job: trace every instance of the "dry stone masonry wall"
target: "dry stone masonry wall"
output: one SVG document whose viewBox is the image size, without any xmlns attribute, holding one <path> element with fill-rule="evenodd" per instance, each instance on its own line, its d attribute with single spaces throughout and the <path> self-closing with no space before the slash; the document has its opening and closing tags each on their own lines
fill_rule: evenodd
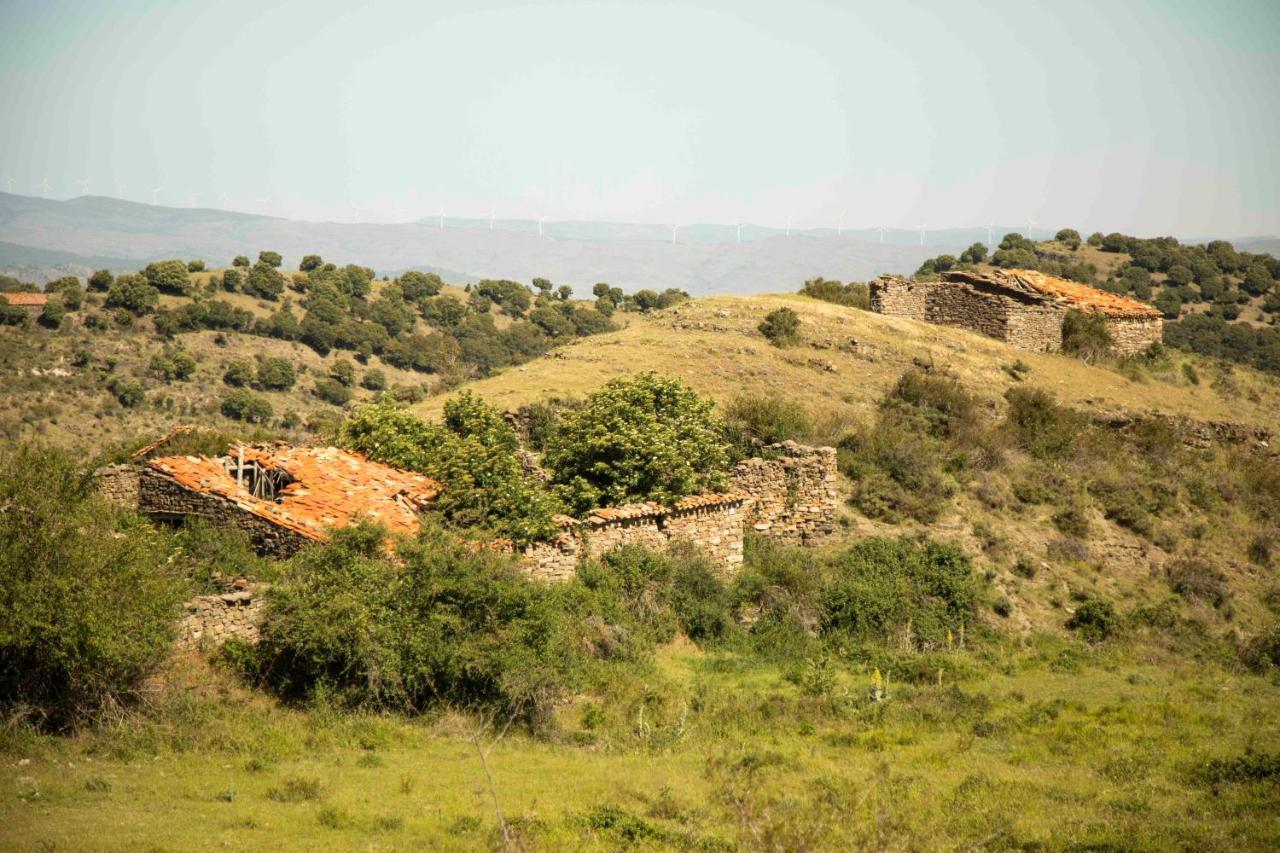
<svg viewBox="0 0 1280 853">
<path fill-rule="evenodd" d="M 756 534 L 791 544 L 808 544 L 833 532 L 839 500 L 837 485 L 836 449 L 829 447 L 809 447 L 789 441 L 765 447 L 766 456 L 750 458 L 739 463 L 731 476 L 734 488 L 751 496 L 746 509 L 746 522 Z"/>
<path fill-rule="evenodd" d="M 135 511 L 139 508 L 139 493 L 140 467 L 134 464 L 117 464 L 100 468 L 95 472 L 96 486 L 99 493 L 116 504 Z"/>
<path fill-rule="evenodd" d="M 185 613 L 179 624 L 178 648 L 183 650 L 219 648 L 232 638 L 251 643 L 258 641 L 265 612 L 265 586 L 216 595 L 198 596 L 185 603 Z"/>
</svg>

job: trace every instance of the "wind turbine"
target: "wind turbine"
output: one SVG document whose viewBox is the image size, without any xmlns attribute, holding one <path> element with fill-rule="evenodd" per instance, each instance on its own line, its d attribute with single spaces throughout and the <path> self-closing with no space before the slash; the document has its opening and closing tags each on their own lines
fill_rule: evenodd
<svg viewBox="0 0 1280 853">
<path fill-rule="evenodd" d="M 154 207 L 157 203 L 157 196 L 159 192 L 164 188 L 162 187 L 155 187 L 150 190 L 151 194 L 151 203 Z"/>
<path fill-rule="evenodd" d="M 842 210 L 838 217 L 837 222 L 837 236 L 842 236 L 842 231 L 844 218 L 846 211 Z"/>
<path fill-rule="evenodd" d="M 878 226 L 876 230 L 878 231 L 879 237 L 879 242 L 883 243 L 884 234 L 886 230 L 887 230 L 885 226 Z"/>
<path fill-rule="evenodd" d="M 791 236 L 792 216 L 788 216 L 786 223 L 786 238 Z"/>
<path fill-rule="evenodd" d="M 13 191 L 13 186 L 14 180 L 12 176 L 8 176 L 6 179 L 7 185 L 7 191 L 11 194 Z"/>
<path fill-rule="evenodd" d="M 78 182 L 81 186 L 81 195 L 84 196 L 88 195 L 88 190 L 90 183 L 90 178 L 81 178 Z"/>
<path fill-rule="evenodd" d="M 736 223 L 737 237 L 737 242 L 740 243 L 742 242 L 741 234 L 742 234 L 743 223 Z"/>
<path fill-rule="evenodd" d="M 270 197 L 260 197 L 256 199 L 259 205 L 260 215 L 265 215 L 265 211 L 268 204 L 270 200 Z"/>
<path fill-rule="evenodd" d="M 993 221 L 988 224 L 987 233 L 988 237 L 987 244 L 989 250 L 993 242 L 993 229 L 994 223 Z"/>
<path fill-rule="evenodd" d="M 197 207 L 198 201 L 200 194 L 196 192 L 190 192 L 190 207 L 193 208 Z"/>
<path fill-rule="evenodd" d="M 1027 236 L 1028 240 L 1033 239 L 1033 229 L 1036 224 L 1039 224 L 1033 219 L 1029 219 L 1028 224 L 1028 231 Z"/>
<path fill-rule="evenodd" d="M 445 212 L 443 206 L 440 206 L 438 213 L 439 221 L 438 228 L 442 230 L 444 226 Z"/>
<path fill-rule="evenodd" d="M 42 179 L 41 188 L 41 197 L 43 198 L 47 197 L 50 188 L 50 184 L 48 178 L 46 177 Z"/>
<path fill-rule="evenodd" d="M 219 196 L 221 208 L 224 211 L 228 210 L 229 205 L 229 201 L 228 197 L 224 194 Z"/>
<path fill-rule="evenodd" d="M 117 199 L 123 199 L 123 193 L 126 187 L 126 185 L 118 181 L 116 185 L 117 189 Z"/>
<path fill-rule="evenodd" d="M 539 237 L 543 237 L 543 224 L 547 221 L 547 217 L 543 216 L 538 218 L 538 233 Z"/>
<path fill-rule="evenodd" d="M 927 228 L 927 222 L 921 224 L 920 229 L 920 245 L 923 246 L 925 245 L 925 241 Z"/>
<path fill-rule="evenodd" d="M 494 227 L 496 208 L 491 208 L 489 215 L 489 230 L 493 232 Z"/>
<path fill-rule="evenodd" d="M 677 243 L 676 236 L 677 230 L 679 226 L 678 224 L 673 224 L 669 227 L 671 227 L 672 239 L 671 241 L 673 245 Z"/>
<path fill-rule="evenodd" d="M 361 224 L 361 214 L 366 208 L 357 205 L 353 205 L 353 209 L 355 218 L 355 224 Z"/>
</svg>

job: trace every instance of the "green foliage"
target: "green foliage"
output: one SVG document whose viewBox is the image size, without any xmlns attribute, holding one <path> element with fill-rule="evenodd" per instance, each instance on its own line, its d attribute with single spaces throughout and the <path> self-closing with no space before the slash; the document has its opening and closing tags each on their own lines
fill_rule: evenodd
<svg viewBox="0 0 1280 853">
<path fill-rule="evenodd" d="M 858 543 L 833 559 L 834 579 L 824 591 L 824 628 L 860 640 L 889 640 L 895 633 L 910 630 L 909 642 L 918 647 L 942 648 L 948 631 L 958 631 L 972 616 L 977 594 L 976 580 L 968 557 L 956 546 L 902 539 L 869 538 Z"/>
<path fill-rule="evenodd" d="M 1118 627 L 1118 619 L 1111 605 L 1101 598 L 1091 597 L 1082 602 L 1066 622 L 1066 627 L 1079 633 L 1081 637 L 1091 642 L 1099 642 L 1112 636 Z"/>
<path fill-rule="evenodd" d="M 222 399 L 220 409 L 223 415 L 231 419 L 251 423 L 266 423 L 272 416 L 273 410 L 269 402 L 243 388 L 237 388 Z"/>
<path fill-rule="evenodd" d="M 1047 459 L 1063 456 L 1074 450 L 1078 436 L 1083 430 L 1086 420 L 1080 413 L 1058 404 L 1046 391 L 1020 386 L 1010 387 L 1005 396 L 1008 406 L 1005 423 L 1010 432 L 1021 448 L 1038 458 Z"/>
<path fill-rule="evenodd" d="M 293 387 L 296 382 L 297 376 L 296 370 L 293 364 L 289 359 L 281 357 L 262 357 L 257 363 L 257 382 L 263 389 L 275 391 L 285 391 Z"/>
<path fill-rule="evenodd" d="M 238 388 L 246 386 L 253 382 L 255 374 L 253 366 L 243 361 L 233 361 L 227 367 L 222 378 L 227 385 Z"/>
<path fill-rule="evenodd" d="M 775 394 L 761 394 L 743 393 L 736 396 L 725 409 L 725 418 L 729 425 L 748 441 L 755 441 L 766 444 L 802 439 L 812 431 L 813 425 L 807 409 L 797 401 Z"/>
<path fill-rule="evenodd" d="M 70 726 L 92 719 L 100 710 L 130 703 L 140 696 L 141 681 L 168 655 L 183 588 L 166 560 L 163 539 L 141 520 L 98 497 L 91 479 L 70 452 L 21 443 L 0 450 L 0 559 L 0 702 L 7 711 L 48 727 Z"/>
<path fill-rule="evenodd" d="M 187 266 L 182 260 L 168 260 L 149 264 L 141 271 L 147 282 L 161 292 L 179 296 L 188 296 L 191 292 L 191 284 Z"/>
<path fill-rule="evenodd" d="M 241 290 L 243 286 L 244 277 L 238 268 L 230 268 L 223 273 L 221 282 L 222 288 L 228 292 L 237 292 Z"/>
<path fill-rule="evenodd" d="M 384 372 L 376 368 L 370 368 L 364 372 L 361 381 L 361 387 L 371 391 L 383 391 L 387 386 L 387 380 Z"/>
<path fill-rule="evenodd" d="M 1055 235 L 1054 240 L 1067 246 L 1074 252 L 1081 244 L 1081 236 L 1077 230 L 1069 228 L 1065 228 L 1058 231 Z"/>
<path fill-rule="evenodd" d="M 54 329 L 60 328 L 66 316 L 66 310 L 61 299 L 57 296 L 48 297 L 39 317 L 39 323 L 47 328 Z"/>
<path fill-rule="evenodd" d="M 442 483 L 442 492 L 435 504 L 446 520 L 458 526 L 487 528 L 521 543 L 553 537 L 560 529 L 553 519 L 559 505 L 535 483 L 528 480 L 512 450 L 517 444 L 514 433 L 497 412 L 472 396 L 465 395 L 445 405 L 448 425 L 423 421 L 406 410 L 386 404 L 362 405 L 343 426 L 339 442 L 379 462 L 424 473 Z"/>
<path fill-rule="evenodd" d="M 534 720 L 549 712 L 555 697 L 571 685 L 580 653 L 566 641 L 552 587 L 526 579 L 502 556 L 474 549 L 429 531 L 416 542 L 399 544 L 394 561 L 384 554 L 382 529 L 360 524 L 335 532 L 331 542 L 304 550 L 286 564 L 280 580 L 271 588 L 263 637 L 256 655 L 257 671 L 265 684 L 287 698 L 300 699 L 321 695 L 351 707 L 419 712 L 439 704 L 501 711 Z"/>
<path fill-rule="evenodd" d="M 259 259 L 258 263 L 267 265 L 274 269 L 279 267 L 283 264 L 282 256 L 277 252 L 265 250 L 259 253 Z"/>
<path fill-rule="evenodd" d="M 723 423 L 714 415 L 712 403 L 678 380 L 663 378 L 652 372 L 614 379 L 588 397 L 581 408 L 567 415 L 544 460 L 566 501 L 579 512 L 601 505 L 619 505 L 641 499 L 670 503 L 684 496 L 721 487 L 728 460 Z"/>
<path fill-rule="evenodd" d="M 1167 322 L 1164 327 L 1164 341 L 1166 345 L 1208 356 L 1220 358 L 1249 365 L 1266 372 L 1280 374 L 1280 329 L 1264 327 L 1251 327 L 1246 325 L 1230 323 L 1222 317 L 1205 314 L 1190 314 L 1175 322 Z"/>
<path fill-rule="evenodd" d="M 411 302 L 417 302 L 427 297 L 433 297 L 439 294 L 444 284 L 443 280 L 436 273 L 424 273 L 410 270 L 402 274 L 397 280 L 405 299 Z"/>
<path fill-rule="evenodd" d="M 338 358 L 333 362 L 328 372 L 329 377 L 343 385 L 349 387 L 353 385 L 355 381 L 355 368 L 350 360 L 343 358 Z"/>
<path fill-rule="evenodd" d="M 481 297 L 489 299 L 508 315 L 515 317 L 521 316 L 529 309 L 532 299 L 530 291 L 525 285 L 509 280 L 486 280 L 479 282 L 473 286 L 472 293 Z"/>
<path fill-rule="evenodd" d="M 158 378 L 167 382 L 176 380 L 183 381 L 188 379 L 194 374 L 197 364 L 193 356 L 184 350 L 167 349 L 153 356 L 149 364 L 149 371 Z"/>
<path fill-rule="evenodd" d="M 246 294 L 271 301 L 277 300 L 284 289 L 285 284 L 283 276 L 277 270 L 279 263 L 273 263 L 260 259 L 248 273 L 243 286 L 243 290 Z M 274 255 L 279 260 L 279 255 L 274 253 L 262 253 Z"/>
<path fill-rule="evenodd" d="M 238 255 L 233 259 L 232 266 L 238 268 L 248 268 L 250 265 L 250 261 L 248 257 L 244 255 Z"/>
<path fill-rule="evenodd" d="M 113 377 L 108 383 L 107 387 L 119 403 L 126 408 L 134 408 L 140 405 L 144 399 L 144 390 L 139 382 L 121 377 Z"/>
<path fill-rule="evenodd" d="M 350 387 L 333 378 L 327 378 L 316 382 L 314 392 L 317 397 L 326 402 L 336 406 L 345 406 L 352 398 L 352 392 Z"/>
<path fill-rule="evenodd" d="M 114 275 L 108 270 L 102 269 L 94 272 L 89 278 L 87 282 L 87 287 L 89 291 L 105 293 L 109 291 L 114 281 Z"/>
<path fill-rule="evenodd" d="M 64 276 L 48 284 L 44 290 L 47 295 L 56 295 L 60 300 L 63 307 L 68 311 L 78 311 L 81 307 L 83 300 L 83 293 L 78 279 L 74 276 Z"/>
<path fill-rule="evenodd" d="M 866 284 L 851 282 L 845 285 L 836 280 L 827 280 L 821 277 L 806 281 L 799 292 L 803 295 L 837 304 L 858 308 L 864 310 L 869 310 L 869 292 Z"/>
<path fill-rule="evenodd" d="M 1109 352 L 1112 341 L 1105 316 L 1101 314 L 1070 309 L 1064 316 L 1062 330 L 1062 350 L 1091 363 L 1097 361 L 1105 356 Z"/>
<path fill-rule="evenodd" d="M 236 527 L 211 523 L 198 516 L 188 516 L 174 536 L 175 551 L 171 559 L 172 563 L 199 593 L 210 594 L 225 591 L 227 582 L 239 577 L 257 580 L 273 579 L 277 571 L 273 563 L 257 555 L 246 532 Z"/>
<path fill-rule="evenodd" d="M 321 268 L 324 264 L 323 260 L 320 255 L 310 254 L 303 257 L 299 265 L 299 271 L 308 272 Z"/>
<path fill-rule="evenodd" d="M 988 254 L 988 250 L 987 246 L 980 242 L 976 242 L 963 251 L 959 259 L 961 263 L 970 264 L 978 264 L 983 262 L 986 258 Z"/>
<path fill-rule="evenodd" d="M 121 308 L 139 316 L 153 310 L 159 303 L 159 290 L 140 275 L 132 274 L 118 277 L 111 285 L 105 301 L 106 308 Z"/>
<path fill-rule="evenodd" d="M 775 346 L 783 347 L 795 345 L 801 342 L 800 328 L 801 322 L 799 317 L 792 309 L 784 307 L 775 310 L 769 313 L 758 327 L 759 331 Z"/>
</svg>

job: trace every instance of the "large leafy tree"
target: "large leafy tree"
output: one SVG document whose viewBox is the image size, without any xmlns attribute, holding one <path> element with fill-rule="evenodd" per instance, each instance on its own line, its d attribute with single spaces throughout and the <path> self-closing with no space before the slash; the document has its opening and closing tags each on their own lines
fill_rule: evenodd
<svg viewBox="0 0 1280 853">
<path fill-rule="evenodd" d="M 645 499 L 669 503 L 684 496 L 723 487 L 728 457 L 723 423 L 713 410 L 713 404 L 679 381 L 650 372 L 613 380 L 587 398 L 583 407 L 567 417 L 544 458 L 563 497 L 579 512 L 601 505 L 616 505 Z"/>
<path fill-rule="evenodd" d="M 148 264 L 142 273 L 149 283 L 163 293 L 182 296 L 189 295 L 191 288 L 189 272 L 185 263 L 180 260 L 169 260 Z"/>
</svg>

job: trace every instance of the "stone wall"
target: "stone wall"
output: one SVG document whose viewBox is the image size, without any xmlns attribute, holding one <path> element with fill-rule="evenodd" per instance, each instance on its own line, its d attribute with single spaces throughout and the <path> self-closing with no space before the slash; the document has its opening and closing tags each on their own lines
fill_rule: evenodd
<svg viewBox="0 0 1280 853">
<path fill-rule="evenodd" d="M 923 321 L 927 321 L 927 296 L 933 285 L 926 282 L 917 282 L 894 276 L 884 276 L 869 283 L 870 308 L 873 312 Z"/>
<path fill-rule="evenodd" d="M 137 510 L 139 506 L 139 491 L 140 467 L 133 464 L 115 464 L 97 469 L 94 473 L 97 491 L 108 499 L 131 510 Z"/>
<path fill-rule="evenodd" d="M 793 544 L 807 544 L 832 532 L 840 500 L 837 488 L 836 450 L 830 447 L 809 447 L 789 441 L 765 447 L 766 456 L 750 458 L 739 463 L 731 475 L 734 488 L 751 496 L 746 509 L 746 524 L 759 535 Z"/>
<path fill-rule="evenodd" d="M 1059 351 L 1062 345 L 1062 327 L 1064 315 L 1059 309 L 1047 306 L 1039 306 L 1016 303 L 1010 300 L 1007 317 L 1007 329 L 1005 338 L 1011 345 L 1023 349 L 1042 352 Z"/>
<path fill-rule="evenodd" d="M 716 570 L 725 575 L 737 573 L 743 560 L 743 543 L 746 500 L 729 500 L 709 505 L 692 508 L 653 508 L 648 505 L 637 505 L 611 510 L 611 517 L 590 516 L 569 526 L 555 541 L 531 543 L 520 552 L 520 565 L 532 576 L 551 581 L 566 580 L 574 576 L 579 560 L 597 558 L 626 544 L 662 551 L 678 541 L 689 542 L 709 558 Z"/>
<path fill-rule="evenodd" d="M 286 527 L 282 527 L 247 510 L 226 498 L 189 489 L 154 469 L 143 468 L 139 480 L 137 504 L 139 511 L 160 519 L 179 520 L 192 515 L 203 517 L 212 524 L 237 527 L 247 532 L 255 550 L 262 555 L 286 559 L 314 540 Z"/>
<path fill-rule="evenodd" d="M 265 586 L 216 595 L 199 596 L 186 602 L 184 615 L 179 624 L 178 648 L 183 650 L 200 649 L 216 649 L 232 638 L 254 643 L 258 641 L 265 612 Z"/>
<path fill-rule="evenodd" d="M 1002 340 L 1007 338 L 1007 321 L 1010 301 L 996 295 L 965 287 L 946 285 L 932 287 L 928 293 L 926 320 L 932 323 L 968 329 Z"/>
<path fill-rule="evenodd" d="M 1121 355 L 1134 355 L 1144 352 L 1153 344 L 1162 342 L 1163 320 L 1159 318 L 1148 319 L 1108 318 L 1107 327 L 1112 339 L 1111 349 Z"/>
</svg>

